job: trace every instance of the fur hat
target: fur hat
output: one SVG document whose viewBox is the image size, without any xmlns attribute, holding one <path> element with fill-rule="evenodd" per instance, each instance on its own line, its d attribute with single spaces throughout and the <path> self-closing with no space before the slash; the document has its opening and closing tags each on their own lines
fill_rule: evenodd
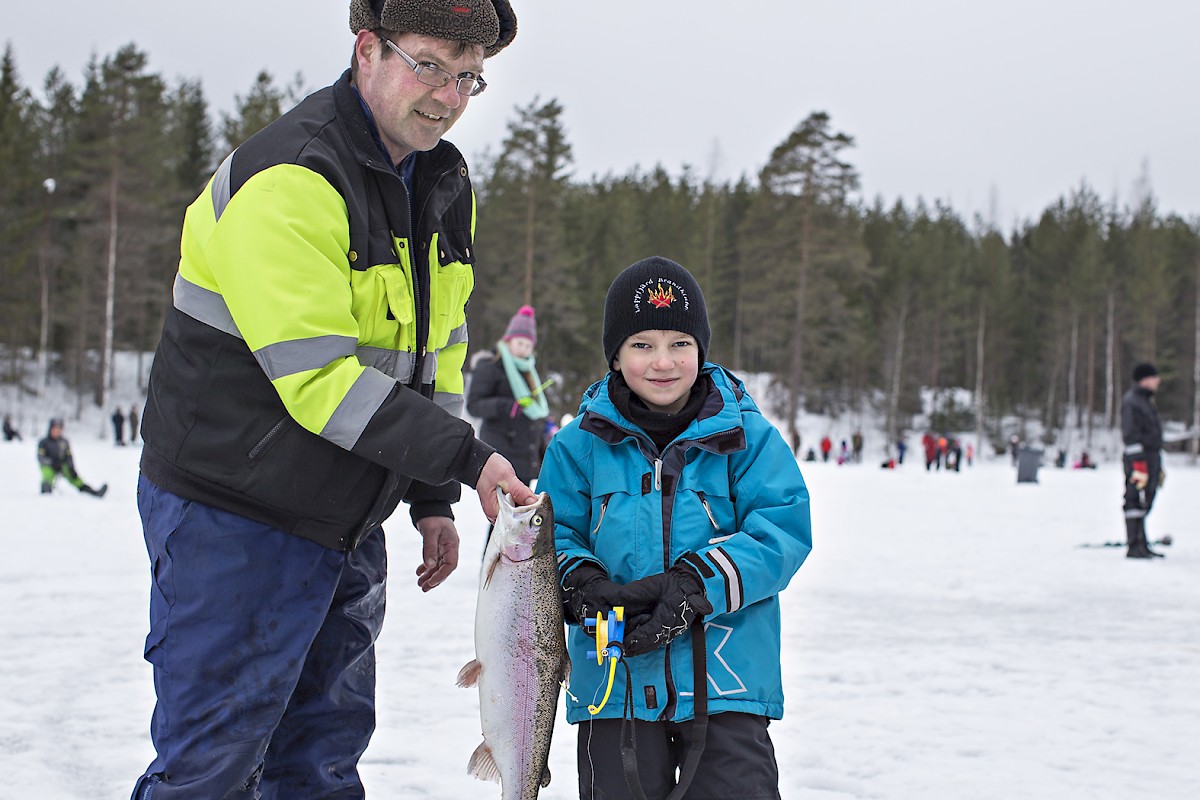
<svg viewBox="0 0 1200 800">
<path fill-rule="evenodd" d="M 1157 369 L 1151 362 L 1138 363 L 1133 369 L 1132 374 L 1133 381 L 1137 383 L 1148 377 L 1158 376 L 1159 373 Z"/>
<path fill-rule="evenodd" d="M 505 342 L 514 337 L 524 337 L 530 339 L 536 346 L 537 338 L 537 328 L 534 307 L 524 304 L 510 320 L 502 338 Z"/>
<path fill-rule="evenodd" d="M 352 33 L 380 28 L 388 30 L 417 33 L 442 39 L 484 45 L 486 58 L 493 56 L 513 41 L 518 24 L 509 0 L 350 0 L 349 25 Z"/>
<path fill-rule="evenodd" d="M 603 346 L 607 364 L 610 369 L 620 347 L 629 336 L 647 330 L 671 330 L 690 334 L 696 339 L 699 349 L 699 362 L 703 364 L 709 347 L 711 332 L 704 298 L 700 287 L 691 274 L 679 264 L 663 257 L 653 256 L 629 266 L 614 279 L 606 295 L 603 330 Z"/>
</svg>

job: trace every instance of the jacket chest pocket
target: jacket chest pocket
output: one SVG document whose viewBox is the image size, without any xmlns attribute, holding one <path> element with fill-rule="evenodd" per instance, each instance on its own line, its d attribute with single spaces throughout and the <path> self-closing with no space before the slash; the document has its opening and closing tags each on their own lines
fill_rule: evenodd
<svg viewBox="0 0 1200 800">
<path fill-rule="evenodd" d="M 599 468 L 592 481 L 590 548 L 607 567 L 614 581 L 625 582 L 662 571 L 664 543 L 662 537 L 661 492 L 654 491 L 652 479 L 646 482 L 644 474 L 652 474 L 652 467 L 647 464 L 645 469 L 637 472 L 626 469 L 605 470 Z"/>
<path fill-rule="evenodd" d="M 444 346 L 451 331 L 465 323 L 465 308 L 474 286 L 473 261 L 473 247 L 469 231 L 456 231 L 452 230 L 433 234 L 430 250 L 430 270 L 431 282 L 430 303 L 431 309 L 430 346 L 437 348 Z"/>
<path fill-rule="evenodd" d="M 676 502 L 677 516 L 688 521 L 689 541 L 679 543 L 687 549 L 694 549 L 716 543 L 736 532 L 741 527 L 731 496 L 726 458 L 704 454 L 684 472 L 681 477 Z"/>
</svg>

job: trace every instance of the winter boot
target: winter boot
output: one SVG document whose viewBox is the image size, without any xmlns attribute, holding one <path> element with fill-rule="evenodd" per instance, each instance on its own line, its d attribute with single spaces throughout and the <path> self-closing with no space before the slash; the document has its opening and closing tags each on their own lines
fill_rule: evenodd
<svg viewBox="0 0 1200 800">
<path fill-rule="evenodd" d="M 104 483 L 98 490 L 85 483 L 80 487 L 80 491 L 87 494 L 92 495 L 98 498 L 103 498 L 107 491 L 108 486 Z"/>
<path fill-rule="evenodd" d="M 1144 517 L 1141 521 L 1140 530 L 1141 544 L 1144 551 L 1154 558 L 1165 558 L 1164 554 L 1153 550 L 1150 548 L 1148 539 L 1145 530 Z"/>
<path fill-rule="evenodd" d="M 1144 527 L 1142 518 L 1126 518 L 1127 534 L 1127 558 L 1149 559 L 1153 557 L 1145 543 Z"/>
<path fill-rule="evenodd" d="M 42 482 L 40 489 L 41 494 L 48 494 L 52 493 L 53 488 L 51 484 L 47 482 Z"/>
</svg>

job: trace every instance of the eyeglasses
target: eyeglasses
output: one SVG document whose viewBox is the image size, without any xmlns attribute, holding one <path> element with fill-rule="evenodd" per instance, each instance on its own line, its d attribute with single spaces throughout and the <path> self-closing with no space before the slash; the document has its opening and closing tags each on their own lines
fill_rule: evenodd
<svg viewBox="0 0 1200 800">
<path fill-rule="evenodd" d="M 471 97 L 481 94 L 487 88 L 487 83 L 480 77 L 457 77 L 435 65 L 428 62 L 419 63 L 405 53 L 388 38 L 381 36 L 378 37 L 393 51 L 404 60 L 407 65 L 414 71 L 418 80 L 423 84 L 434 87 L 443 87 L 452 81 L 456 82 L 455 89 L 460 95 Z"/>
</svg>

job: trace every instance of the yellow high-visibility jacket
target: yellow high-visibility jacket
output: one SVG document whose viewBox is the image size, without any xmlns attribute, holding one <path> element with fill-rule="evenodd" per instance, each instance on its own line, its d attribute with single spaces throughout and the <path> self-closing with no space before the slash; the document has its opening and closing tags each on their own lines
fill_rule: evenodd
<svg viewBox="0 0 1200 800">
<path fill-rule="evenodd" d="M 143 425 L 142 474 L 168 491 L 270 524 L 335 549 L 350 548 L 406 499 L 414 519 L 450 514 L 461 481 L 473 486 L 491 450 L 460 416 L 467 338 L 465 308 L 473 287 L 475 204 L 465 161 L 448 141 L 415 156 L 412 197 L 378 145 L 347 71 L 337 83 L 316 93 L 233 151 L 186 213 L 178 273 L 151 374 Z"/>
</svg>

